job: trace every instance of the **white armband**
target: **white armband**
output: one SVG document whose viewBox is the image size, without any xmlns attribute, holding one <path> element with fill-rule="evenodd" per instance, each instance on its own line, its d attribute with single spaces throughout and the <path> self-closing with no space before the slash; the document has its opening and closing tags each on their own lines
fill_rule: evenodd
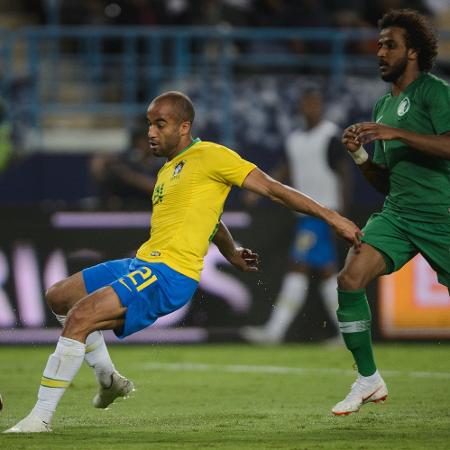
<svg viewBox="0 0 450 450">
<path fill-rule="evenodd" d="M 348 152 L 353 159 L 354 161 L 357 165 L 361 165 L 366 162 L 369 158 L 370 157 L 362 145 L 357 151 L 353 152 Z"/>
</svg>

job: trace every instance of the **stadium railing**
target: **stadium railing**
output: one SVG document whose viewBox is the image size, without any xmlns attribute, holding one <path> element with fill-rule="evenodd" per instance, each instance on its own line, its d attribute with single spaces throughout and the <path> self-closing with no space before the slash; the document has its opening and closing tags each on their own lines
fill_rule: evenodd
<svg viewBox="0 0 450 450">
<path fill-rule="evenodd" d="M 220 88 L 220 97 L 216 101 L 221 103 L 225 116 L 231 112 L 231 86 L 237 73 L 264 73 L 281 70 L 295 72 L 313 71 L 329 73 L 331 84 L 338 86 L 346 72 L 366 68 L 370 55 L 351 56 L 347 51 L 350 44 L 361 41 L 370 42 L 376 36 L 372 30 L 294 29 L 243 29 L 192 27 L 185 28 L 99 27 L 29 27 L 4 35 L 0 51 L 3 69 L 2 92 L 8 97 L 13 80 L 20 78 L 28 81 L 27 100 L 28 115 L 32 126 L 40 129 L 47 115 L 67 115 L 80 113 L 119 117 L 125 125 L 142 113 L 147 100 L 167 85 L 176 85 L 195 75 L 203 89 L 208 90 L 212 76 Z M 290 43 L 298 40 L 321 50 L 299 54 L 291 49 Z M 221 138 L 227 141 L 230 133 L 225 127 L 221 132 Z"/>
<path fill-rule="evenodd" d="M 81 114 L 99 118 L 113 118 L 121 126 L 129 126 L 145 110 L 148 100 L 165 88 L 182 88 L 187 79 L 193 81 L 199 91 L 208 95 L 212 85 L 216 86 L 214 102 L 219 104 L 224 117 L 218 137 L 226 144 L 233 141 L 233 124 L 231 120 L 233 95 L 233 84 L 238 77 L 272 73 L 306 73 L 327 75 L 330 89 L 338 90 L 347 74 L 373 75 L 376 65 L 375 54 L 377 31 L 370 29 L 339 29 L 319 28 L 287 29 L 207 27 L 70 27 L 48 26 L 44 27 L 28 27 L 2 34 L 0 53 L 3 75 L 1 85 L 4 96 L 11 98 L 15 79 L 25 80 L 26 92 L 21 98 L 20 112 L 35 131 L 40 132 L 51 117 L 72 116 Z M 295 50 L 295 42 L 302 42 L 302 54 Z M 444 38 L 450 39 L 450 33 L 444 34 Z"/>
</svg>

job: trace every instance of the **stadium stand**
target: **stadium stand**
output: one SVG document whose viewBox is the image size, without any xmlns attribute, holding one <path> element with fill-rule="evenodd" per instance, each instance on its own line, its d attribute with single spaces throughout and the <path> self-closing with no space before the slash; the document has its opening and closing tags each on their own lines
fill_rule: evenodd
<svg viewBox="0 0 450 450">
<path fill-rule="evenodd" d="M 275 165 L 285 134 L 296 125 L 293 101 L 303 89 L 314 84 L 325 92 L 330 119 L 341 125 L 369 117 L 371 106 L 386 86 L 374 77 L 372 69 L 376 63 L 373 53 L 376 32 L 371 26 L 374 7 L 362 7 L 366 2 L 301 2 L 303 10 L 300 16 L 310 18 L 306 23 L 285 18 L 299 16 L 299 3 L 253 1 L 215 2 L 206 9 L 197 8 L 202 2 L 160 2 L 120 1 L 113 3 L 94 1 L 33 2 L 33 8 L 27 8 L 28 2 L 18 1 L 11 8 L 6 1 L 0 1 L 0 25 L 6 33 L 1 45 L 0 59 L 4 68 L 0 86 L 2 97 L 7 101 L 16 152 L 22 155 L 33 153 L 54 153 L 61 160 L 68 153 L 87 159 L 90 153 L 115 153 L 125 148 L 129 132 L 141 118 L 151 97 L 165 89 L 182 89 L 192 97 L 197 107 L 196 132 L 205 139 L 215 139 L 237 149 L 265 169 Z M 0 202 L 18 195 L 4 174 Z M 445 55 L 438 63 L 438 73 L 446 78 L 447 62 Z M 443 32 L 442 46 L 448 45 L 450 35 Z M 88 186 L 80 187 L 80 198 L 90 191 Z M 286 21 L 285 28 L 272 28 Z M 427 9 L 423 4 L 416 4 L 421 10 Z M 184 27 L 186 23 L 203 26 Z M 66 192 L 62 189 L 58 192 L 64 198 Z"/>
</svg>

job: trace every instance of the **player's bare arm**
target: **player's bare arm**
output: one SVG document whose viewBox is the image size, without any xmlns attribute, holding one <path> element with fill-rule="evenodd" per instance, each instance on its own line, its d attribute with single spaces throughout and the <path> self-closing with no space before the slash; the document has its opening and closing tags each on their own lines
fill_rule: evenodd
<svg viewBox="0 0 450 450">
<path fill-rule="evenodd" d="M 323 206 L 308 196 L 294 189 L 275 180 L 261 170 L 256 168 L 247 176 L 242 186 L 244 188 L 265 196 L 269 198 L 273 201 L 281 204 L 286 207 L 295 211 L 307 214 L 321 219 L 328 223 L 335 231 L 338 234 L 359 249 L 361 243 L 360 238 L 362 234 L 360 230 L 354 223 L 338 214 L 338 213 Z"/>
<path fill-rule="evenodd" d="M 288 183 L 289 177 L 289 169 L 287 163 L 284 161 L 277 164 L 274 169 L 270 172 L 270 176 L 276 180 Z M 256 205 L 260 199 L 259 195 L 254 192 L 248 190 L 243 193 L 243 201 L 247 206 L 251 207 Z"/>
<path fill-rule="evenodd" d="M 450 132 L 439 135 L 423 135 L 407 130 L 388 126 L 383 124 L 371 122 L 363 122 L 355 125 L 355 132 L 357 136 L 357 140 L 362 144 L 366 144 L 375 140 L 399 140 L 411 147 L 421 152 L 446 159 L 450 159 Z"/>
<path fill-rule="evenodd" d="M 258 267 L 259 261 L 259 255 L 251 250 L 246 248 L 238 247 L 235 243 L 230 232 L 224 223 L 220 220 L 217 231 L 213 239 L 214 243 L 222 254 L 233 266 L 245 272 L 256 272 L 260 269 Z"/>
<path fill-rule="evenodd" d="M 386 195 L 389 191 L 389 171 L 386 166 L 374 163 L 369 157 L 365 162 L 357 164 L 361 172 L 367 181 L 377 190 L 381 193 Z M 350 126 L 344 130 L 341 141 L 346 148 L 348 152 L 354 154 L 359 151 L 360 151 L 362 144 L 359 139 L 356 131 L 358 123 Z"/>
</svg>

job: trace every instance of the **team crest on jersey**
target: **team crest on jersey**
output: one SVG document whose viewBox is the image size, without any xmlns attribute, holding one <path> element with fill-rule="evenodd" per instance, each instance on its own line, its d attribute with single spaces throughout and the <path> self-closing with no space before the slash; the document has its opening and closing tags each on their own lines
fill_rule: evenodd
<svg viewBox="0 0 450 450">
<path fill-rule="evenodd" d="M 410 108 L 410 101 L 408 97 L 405 97 L 400 103 L 397 109 L 397 112 L 398 116 L 402 117 L 403 116 L 407 113 Z"/>
<path fill-rule="evenodd" d="M 181 160 L 175 167 L 173 173 L 172 178 L 176 177 L 180 173 L 184 166 L 186 162 L 185 160 Z"/>
</svg>

